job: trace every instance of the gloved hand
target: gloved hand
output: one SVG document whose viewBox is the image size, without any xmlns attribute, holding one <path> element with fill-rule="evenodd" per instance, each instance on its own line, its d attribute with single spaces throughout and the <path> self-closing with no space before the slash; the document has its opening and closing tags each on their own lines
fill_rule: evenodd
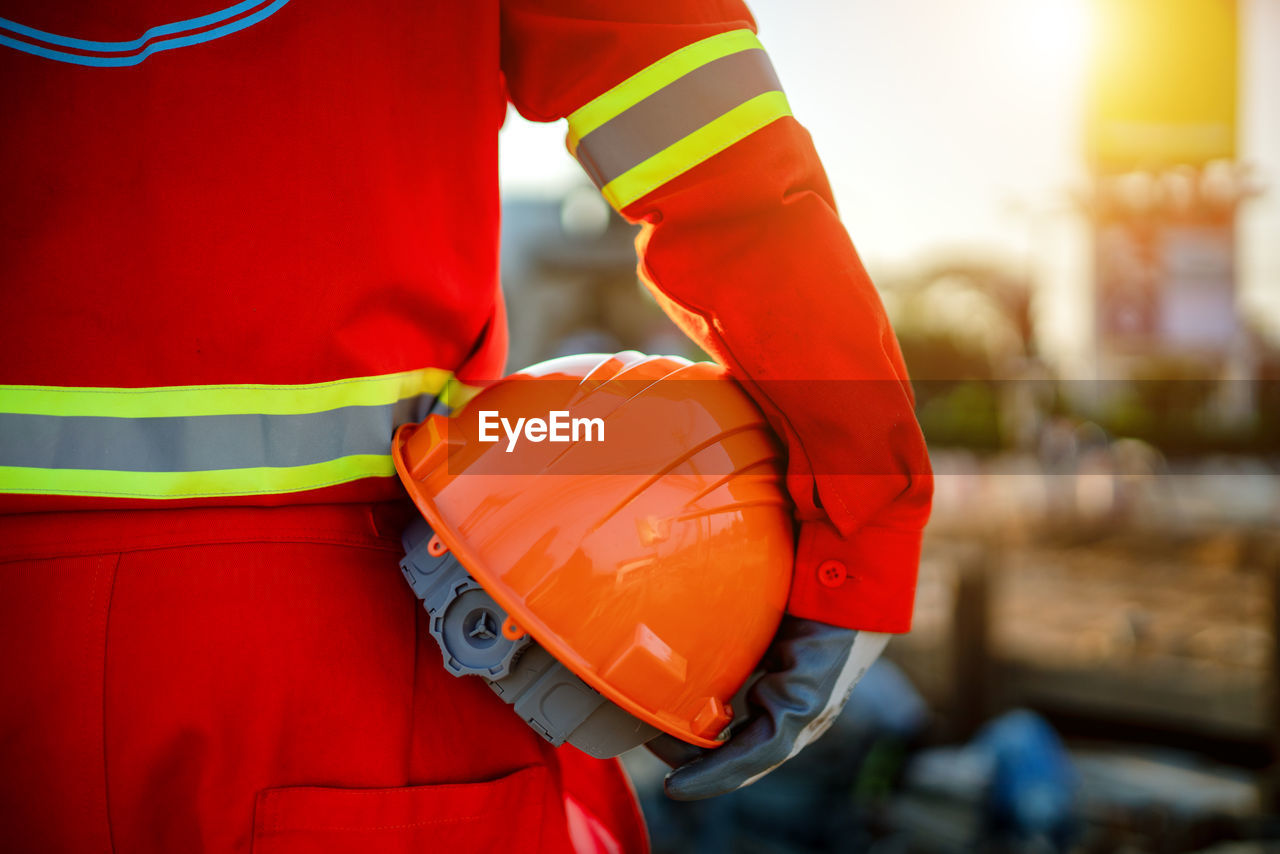
<svg viewBox="0 0 1280 854">
<path fill-rule="evenodd" d="M 747 692 L 748 714 L 745 722 L 734 728 L 726 744 L 714 749 L 701 749 L 664 734 L 647 745 L 654 754 L 675 768 L 666 777 L 664 788 L 668 796 L 676 800 L 696 800 L 730 792 L 759 779 L 795 755 L 829 728 L 847 701 L 854 686 L 886 646 L 889 635 L 836 627 L 820 622 L 785 616 L 774 640 L 761 663 L 766 672 Z"/>
</svg>

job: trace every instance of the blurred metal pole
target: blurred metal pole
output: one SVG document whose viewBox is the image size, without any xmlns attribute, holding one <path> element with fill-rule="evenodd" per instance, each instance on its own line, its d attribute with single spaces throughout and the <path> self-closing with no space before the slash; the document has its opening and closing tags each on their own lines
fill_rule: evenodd
<svg viewBox="0 0 1280 854">
<path fill-rule="evenodd" d="M 991 711 L 990 648 L 990 578 L 993 568 L 995 550 L 989 543 L 985 542 L 963 549 L 957 557 L 956 593 L 952 626 L 952 659 L 953 669 L 951 689 L 952 722 L 950 727 L 952 737 L 967 739 L 982 725 Z"/>
<path fill-rule="evenodd" d="M 1262 547 L 1255 552 L 1268 575 L 1271 604 L 1271 621 L 1272 643 L 1265 697 L 1268 704 L 1268 741 L 1270 749 L 1270 766 L 1264 776 L 1262 796 L 1265 809 L 1274 814 L 1280 813 L 1280 539 L 1273 534 L 1265 537 Z M 1254 550 L 1246 548 L 1246 554 Z"/>
</svg>

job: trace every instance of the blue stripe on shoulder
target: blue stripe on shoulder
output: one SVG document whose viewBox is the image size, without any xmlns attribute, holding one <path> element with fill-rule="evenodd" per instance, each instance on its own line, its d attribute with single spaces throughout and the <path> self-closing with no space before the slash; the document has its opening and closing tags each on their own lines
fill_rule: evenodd
<svg viewBox="0 0 1280 854">
<path fill-rule="evenodd" d="M 136 65 L 155 53 L 206 42 L 243 30 L 269 17 L 290 1 L 275 0 L 257 11 L 221 26 L 184 36 L 180 34 L 233 18 L 261 4 L 265 0 L 243 0 L 237 4 L 207 15 L 155 27 L 148 30 L 138 39 L 116 42 L 100 42 L 85 40 L 44 32 L 0 17 L 0 44 L 34 55 L 57 61 L 92 67 L 124 67 Z M 55 45 L 74 49 L 123 54 L 116 56 L 95 56 L 61 50 L 45 45 Z M 44 46 L 13 38 L 4 34 L 4 30 L 43 42 Z M 158 40 L 159 36 L 175 36 Z"/>
</svg>

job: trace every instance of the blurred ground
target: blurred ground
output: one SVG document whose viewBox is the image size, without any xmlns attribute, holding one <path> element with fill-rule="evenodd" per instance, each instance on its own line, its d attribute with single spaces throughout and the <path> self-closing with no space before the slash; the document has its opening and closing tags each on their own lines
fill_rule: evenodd
<svg viewBox="0 0 1280 854">
<path fill-rule="evenodd" d="M 1280 566 L 1274 520 L 1280 517 L 1280 478 L 1223 461 L 1202 463 L 1172 474 L 1131 476 L 1094 470 L 1085 475 L 1037 474 L 1035 460 L 1001 457 L 978 464 L 964 453 L 935 454 L 938 493 L 922 569 L 915 630 L 892 649 L 928 696 L 939 697 L 947 690 L 938 652 L 960 640 L 979 644 L 998 666 L 989 700 L 997 705 L 1026 702 L 1100 715 L 1112 714 L 1240 738 L 1266 739 L 1270 724 L 1269 696 L 1276 621 L 1275 582 Z M 975 610 L 983 626 L 963 631 L 986 632 L 984 637 L 957 638 L 957 606 Z M 958 603 L 960 587 L 976 581 L 983 602 Z"/>
</svg>

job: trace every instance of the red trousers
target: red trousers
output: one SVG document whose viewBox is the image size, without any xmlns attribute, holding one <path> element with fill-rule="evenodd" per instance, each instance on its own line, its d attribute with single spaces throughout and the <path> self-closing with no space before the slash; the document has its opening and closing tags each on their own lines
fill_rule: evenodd
<svg viewBox="0 0 1280 854">
<path fill-rule="evenodd" d="M 633 794 L 619 766 L 545 744 L 476 678 L 455 679 L 443 669 L 422 610 L 400 577 L 398 533 L 406 515 L 400 505 L 313 506 L 68 512 L 0 517 L 0 842 L 5 850 L 170 852 L 417 851 L 643 851 L 648 846 Z"/>
</svg>

